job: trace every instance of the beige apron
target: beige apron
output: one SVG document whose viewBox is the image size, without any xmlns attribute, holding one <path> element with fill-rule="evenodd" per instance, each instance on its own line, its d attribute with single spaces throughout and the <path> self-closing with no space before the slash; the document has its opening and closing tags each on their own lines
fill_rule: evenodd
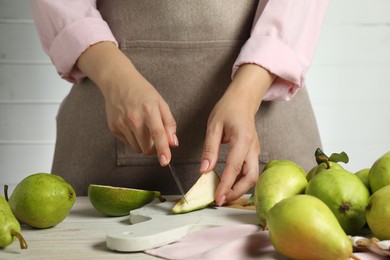
<svg viewBox="0 0 390 260">
<path fill-rule="evenodd" d="M 107 22 L 120 45 L 120 49 L 130 58 L 136 67 L 159 92 L 169 105 L 177 123 L 177 133 L 181 146 L 172 150 L 174 164 L 186 190 L 199 178 L 200 158 L 204 141 L 207 119 L 212 109 L 229 84 L 232 66 L 242 46 L 249 36 L 258 1 L 251 0 L 98 0 L 97 5 L 103 17 Z M 160 167 L 156 157 L 137 154 L 113 136 L 108 129 L 103 98 L 97 87 L 88 78 L 73 87 L 61 106 L 57 119 L 57 137 L 52 172 L 63 176 L 76 190 L 79 195 L 85 195 L 89 184 L 93 183 L 153 190 L 158 190 L 165 194 L 177 194 L 178 190 L 168 169 Z M 271 159 L 288 159 L 296 162 L 307 170 L 315 165 L 314 150 L 321 145 L 315 120 L 306 90 L 302 90 L 291 102 L 263 102 L 256 118 L 257 128 L 261 146 L 260 169 Z M 222 173 L 228 146 L 223 144 L 216 169 L 218 173 Z"/>
</svg>

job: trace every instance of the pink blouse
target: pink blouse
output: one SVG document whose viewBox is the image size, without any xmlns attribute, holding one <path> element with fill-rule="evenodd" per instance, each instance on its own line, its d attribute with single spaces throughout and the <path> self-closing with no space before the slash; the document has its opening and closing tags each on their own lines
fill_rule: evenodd
<svg viewBox="0 0 390 260">
<path fill-rule="evenodd" d="M 305 76 L 313 57 L 328 3 L 328 0 L 260 0 L 254 21 L 250 37 L 242 48 L 232 68 L 232 78 L 241 64 L 250 63 L 258 64 L 275 74 L 277 78 L 265 95 L 264 100 L 290 100 L 303 85 Z M 30 0 L 33 17 L 44 51 L 49 55 L 60 76 L 72 83 L 78 82 L 85 77 L 77 68 L 75 64 L 79 56 L 90 46 L 98 42 L 105 41 L 117 42 L 107 24 L 102 18 L 96 7 L 96 0 Z"/>
</svg>

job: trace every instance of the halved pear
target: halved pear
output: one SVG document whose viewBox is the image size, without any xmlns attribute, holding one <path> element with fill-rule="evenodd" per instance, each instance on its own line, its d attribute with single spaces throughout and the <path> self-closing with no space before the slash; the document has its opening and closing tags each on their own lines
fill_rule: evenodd
<svg viewBox="0 0 390 260">
<path fill-rule="evenodd" d="M 161 200 L 163 200 L 159 191 L 154 191 L 135 189 L 119 187 L 108 186 L 102 185 L 90 184 L 88 190 L 88 197 L 90 201 L 96 210 L 103 214 L 107 216 L 121 216 L 128 215 L 130 210 L 136 209 L 141 207 L 153 201 L 157 197 Z"/>
<path fill-rule="evenodd" d="M 173 212 L 177 214 L 180 213 L 185 213 L 204 208 L 211 204 L 214 200 L 215 194 L 217 187 L 220 182 L 220 179 L 218 175 L 215 171 L 210 171 L 210 172 L 202 174 L 195 184 L 191 188 L 185 195 L 186 202 L 183 197 L 172 209 Z"/>
</svg>

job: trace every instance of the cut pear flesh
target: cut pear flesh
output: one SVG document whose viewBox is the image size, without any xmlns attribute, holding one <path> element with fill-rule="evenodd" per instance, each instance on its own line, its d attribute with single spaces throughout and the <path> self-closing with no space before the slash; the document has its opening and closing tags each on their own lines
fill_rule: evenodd
<svg viewBox="0 0 390 260">
<path fill-rule="evenodd" d="M 185 213 L 204 208 L 211 204 L 214 200 L 216 190 L 218 185 L 220 181 L 218 174 L 214 171 L 210 171 L 210 172 L 202 174 L 195 184 L 191 188 L 185 195 L 186 201 L 183 197 L 172 209 L 172 211 L 177 214 L 180 213 Z"/>
</svg>

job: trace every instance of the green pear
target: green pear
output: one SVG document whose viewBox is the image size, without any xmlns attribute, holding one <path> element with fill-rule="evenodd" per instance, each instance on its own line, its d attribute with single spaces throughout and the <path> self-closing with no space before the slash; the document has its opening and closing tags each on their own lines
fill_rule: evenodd
<svg viewBox="0 0 390 260">
<path fill-rule="evenodd" d="M 267 228 L 267 216 L 270 209 L 278 202 L 283 199 L 297 194 L 304 193 L 307 184 L 306 175 L 301 167 L 297 167 L 293 164 L 287 164 L 283 161 L 279 164 L 274 161 L 272 166 L 267 168 L 260 176 L 255 186 L 254 201 L 256 212 L 260 225 L 265 229 Z"/>
<path fill-rule="evenodd" d="M 321 200 L 309 195 L 296 195 L 279 202 L 270 210 L 268 218 L 268 225 L 271 241 L 276 250 L 281 254 L 292 259 L 340 260 L 349 259 L 352 254 L 352 245 L 348 237 L 329 208 Z"/>
<path fill-rule="evenodd" d="M 356 175 L 344 169 L 331 169 L 314 176 L 307 186 L 305 193 L 316 197 L 323 201 L 332 211 L 338 220 L 345 232 L 349 235 L 355 235 L 366 224 L 365 211 L 370 195 L 370 194 L 367 188 Z"/>
<path fill-rule="evenodd" d="M 308 182 L 315 176 L 320 173 L 330 169 L 344 169 L 340 164 L 333 162 L 329 161 L 328 164 L 324 162 L 321 163 L 314 167 L 308 172 L 307 177 Z"/>
<path fill-rule="evenodd" d="M 76 194 L 73 188 L 61 177 L 53 174 L 45 173 L 37 173 L 29 176 L 22 180 L 15 188 L 9 200 L 10 207 L 16 218 L 20 221 L 34 228 L 46 228 L 54 226 L 63 221 L 73 206 L 76 198 Z"/>
<path fill-rule="evenodd" d="M 376 160 L 371 167 L 369 173 L 369 182 L 370 188 L 372 193 L 374 193 L 381 188 L 389 184 L 390 184 L 390 151 L 389 151 Z"/>
<path fill-rule="evenodd" d="M 304 176 L 307 174 L 303 168 L 297 164 L 289 160 L 270 160 L 265 166 L 263 170 L 263 172 L 269 168 L 273 167 L 274 166 L 279 166 L 284 165 L 293 167 L 297 167 Z"/>
<path fill-rule="evenodd" d="M 355 171 L 355 175 L 364 183 L 366 187 L 370 190 L 369 182 L 368 177 L 370 169 L 371 168 L 364 168 L 360 170 L 356 172 Z"/>
<path fill-rule="evenodd" d="M 390 240 L 390 205 L 389 201 L 390 195 L 390 184 L 373 193 L 370 198 L 366 209 L 366 213 L 367 223 L 370 229 L 374 236 L 381 240 Z"/>
<path fill-rule="evenodd" d="M 21 249 L 27 249 L 27 244 L 22 235 L 21 234 L 21 227 L 18 221 L 13 214 L 10 208 L 8 202 L 4 198 L 4 197 L 0 195 L 0 248 L 5 247 L 11 244 L 16 238 L 19 239 Z"/>
<path fill-rule="evenodd" d="M 279 166 L 284 165 L 289 165 L 293 167 L 297 167 L 304 176 L 306 176 L 307 173 L 306 172 L 302 167 L 295 163 L 289 160 L 278 160 L 274 159 L 276 160 L 272 160 L 267 163 L 266 164 L 263 170 L 263 172 L 269 168 L 275 166 L 275 165 Z M 254 191 L 248 199 L 247 206 L 253 206 L 254 204 L 254 193 L 255 193 Z"/>
<path fill-rule="evenodd" d="M 191 187 L 189 191 L 185 194 L 185 198 L 183 198 L 178 202 L 175 205 L 172 209 L 173 213 L 177 214 L 181 213 L 185 213 L 204 208 L 208 206 L 214 202 L 215 194 L 217 188 L 220 182 L 220 178 L 215 171 L 210 171 L 210 172 L 202 174 L 195 184 Z"/>
<path fill-rule="evenodd" d="M 323 152 L 319 147 L 315 152 L 315 156 L 317 164 L 317 165 L 312 168 L 308 173 L 307 176 L 307 180 L 309 181 L 316 175 L 320 173 L 329 169 L 345 169 L 337 162 L 342 162 L 347 163 L 349 162 L 349 158 L 347 154 L 344 152 L 338 153 L 334 153 L 329 157 L 325 154 Z"/>
</svg>

